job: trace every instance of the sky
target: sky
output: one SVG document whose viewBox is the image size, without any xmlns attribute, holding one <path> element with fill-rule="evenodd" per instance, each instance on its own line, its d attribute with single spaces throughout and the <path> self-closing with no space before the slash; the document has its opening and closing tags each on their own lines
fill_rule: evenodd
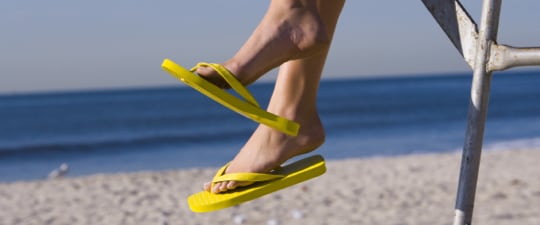
<svg viewBox="0 0 540 225">
<path fill-rule="evenodd" d="M 4 1 L 0 6 L 0 94 L 74 90 L 167 86 L 175 85 L 179 82 L 160 69 L 163 58 L 169 58 L 188 68 L 200 61 L 223 62 L 233 55 L 252 32 L 266 11 L 269 1 L 253 0 L 235 0 L 231 1 L 215 0 L 158 0 L 152 1 L 130 0 L 104 0 L 82 1 L 54 0 L 47 1 L 33 0 Z M 471 70 L 452 45 L 420 0 L 348 0 L 341 15 L 324 72 L 323 78 L 405 76 L 467 72 Z M 540 30 L 538 28 L 540 0 L 520 0 L 516 1 L 503 1 L 498 42 L 514 46 L 540 46 Z M 463 0 L 463 4 L 475 20 L 479 23 L 481 0 Z M 271 81 L 275 75 L 275 71 L 262 79 Z"/>
</svg>

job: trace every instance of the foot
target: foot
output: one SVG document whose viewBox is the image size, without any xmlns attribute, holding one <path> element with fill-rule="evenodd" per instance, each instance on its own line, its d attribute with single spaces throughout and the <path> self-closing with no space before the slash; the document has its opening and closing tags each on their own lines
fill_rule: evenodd
<svg viewBox="0 0 540 225">
<path fill-rule="evenodd" d="M 291 4 L 290 1 L 272 1 L 267 13 L 259 25 L 251 36 L 234 57 L 223 63 L 223 66 L 235 75 L 242 84 L 247 85 L 253 82 L 270 70 L 289 60 L 304 58 L 318 53 L 328 48 L 330 44 L 330 36 L 325 25 L 322 21 L 316 7 L 305 4 Z M 212 69 L 204 67 L 197 69 L 196 73 L 213 83 L 223 88 L 229 88 L 227 83 Z"/>
<path fill-rule="evenodd" d="M 266 173 L 278 167 L 291 158 L 298 155 L 307 153 L 312 151 L 323 144 L 325 136 L 323 127 L 317 116 L 315 120 L 303 123 L 298 135 L 295 137 L 289 136 L 263 125 L 260 125 L 246 144 L 240 151 L 226 169 L 225 173 L 249 172 L 262 173 Z M 209 182 L 204 185 L 204 190 L 214 193 L 218 193 L 233 190 L 238 187 L 250 185 L 253 182 L 226 181 L 228 182 L 220 182 L 213 185 Z"/>
</svg>

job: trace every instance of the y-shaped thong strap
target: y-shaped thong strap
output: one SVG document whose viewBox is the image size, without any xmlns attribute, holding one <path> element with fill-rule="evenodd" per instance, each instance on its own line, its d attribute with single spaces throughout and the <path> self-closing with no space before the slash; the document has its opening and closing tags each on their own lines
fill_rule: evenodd
<svg viewBox="0 0 540 225">
<path fill-rule="evenodd" d="M 194 72 L 195 72 L 197 68 L 202 67 L 210 67 L 216 71 L 231 87 L 231 88 L 249 103 L 257 107 L 260 107 L 259 103 L 258 103 L 247 88 L 238 81 L 231 72 L 221 65 L 220 64 L 212 63 L 200 62 L 189 71 Z"/>
</svg>

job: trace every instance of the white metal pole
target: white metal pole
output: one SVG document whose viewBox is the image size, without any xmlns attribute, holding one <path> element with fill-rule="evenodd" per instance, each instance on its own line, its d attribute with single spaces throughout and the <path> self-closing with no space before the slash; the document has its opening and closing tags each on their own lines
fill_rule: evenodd
<svg viewBox="0 0 540 225">
<path fill-rule="evenodd" d="M 489 97 L 491 78 L 491 71 L 488 71 L 487 66 L 489 60 L 491 44 L 495 42 L 497 34 L 501 3 L 501 0 L 484 0 L 483 3 L 481 20 L 475 60 L 470 102 L 467 123 L 466 136 L 463 151 L 456 203 L 454 225 L 470 225 L 472 220 L 472 216 L 474 205 L 476 187 L 482 147 Z"/>
</svg>

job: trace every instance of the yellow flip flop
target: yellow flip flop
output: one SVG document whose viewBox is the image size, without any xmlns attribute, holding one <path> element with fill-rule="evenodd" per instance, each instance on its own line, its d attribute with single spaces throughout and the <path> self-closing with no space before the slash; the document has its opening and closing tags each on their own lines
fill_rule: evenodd
<svg viewBox="0 0 540 225">
<path fill-rule="evenodd" d="M 165 59 L 162 64 L 162 68 L 178 79 L 217 102 L 238 113 L 259 123 L 266 125 L 291 136 L 296 136 L 300 127 L 298 123 L 276 115 L 262 109 L 249 91 L 225 68 L 219 64 L 207 63 L 199 63 L 190 70 L 188 70 L 178 65 L 169 59 Z M 198 67 L 210 67 L 220 74 L 236 93 L 244 99 L 241 99 L 230 93 L 220 88 L 196 74 L 195 71 Z"/>
<path fill-rule="evenodd" d="M 211 183 L 230 180 L 256 182 L 251 185 L 222 193 L 215 194 L 205 191 L 194 194 L 187 198 L 188 204 L 191 210 L 198 213 L 214 211 L 233 206 L 255 199 L 262 196 L 299 183 L 321 175 L 326 171 L 325 163 L 323 157 L 319 155 L 314 155 L 279 168 L 267 174 L 259 173 L 243 173 L 223 174 L 228 165 L 226 165 L 219 170 Z"/>
</svg>

